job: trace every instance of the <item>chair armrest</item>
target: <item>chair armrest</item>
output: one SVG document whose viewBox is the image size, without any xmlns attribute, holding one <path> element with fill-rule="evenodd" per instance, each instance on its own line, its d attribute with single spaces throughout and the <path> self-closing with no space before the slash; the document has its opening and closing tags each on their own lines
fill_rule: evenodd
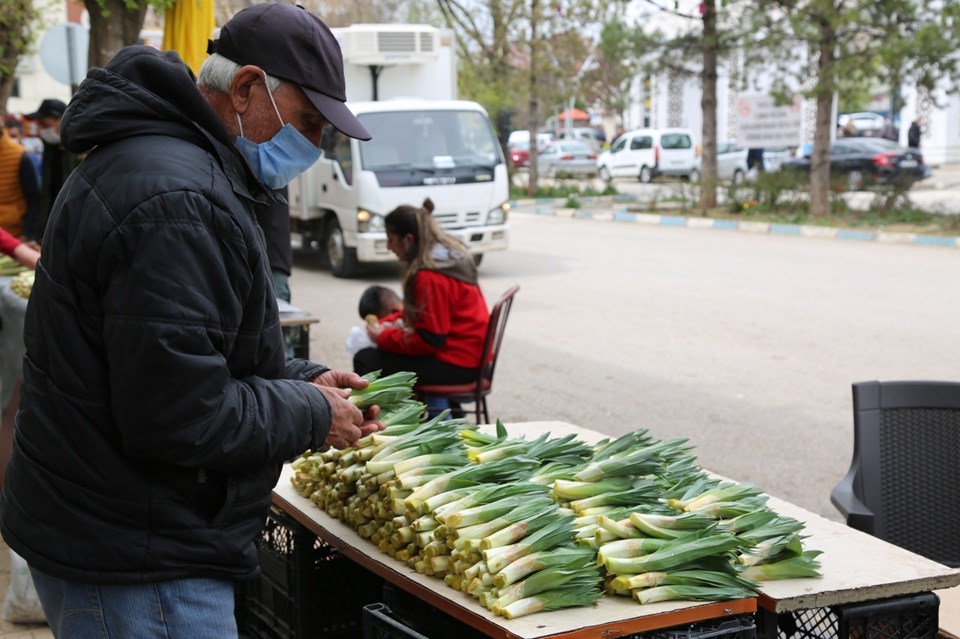
<svg viewBox="0 0 960 639">
<path fill-rule="evenodd" d="M 855 494 L 854 485 L 856 473 L 856 467 L 850 469 L 846 475 L 835 487 L 831 493 L 831 502 L 845 518 L 848 526 L 872 535 L 874 526 L 874 514 Z"/>
</svg>

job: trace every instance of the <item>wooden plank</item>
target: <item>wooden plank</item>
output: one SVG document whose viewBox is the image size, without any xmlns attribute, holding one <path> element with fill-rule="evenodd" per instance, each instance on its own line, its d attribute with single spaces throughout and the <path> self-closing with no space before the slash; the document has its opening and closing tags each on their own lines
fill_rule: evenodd
<svg viewBox="0 0 960 639">
<path fill-rule="evenodd" d="M 761 589 L 760 604 L 765 609 L 781 612 L 823 607 L 913 594 L 960 585 L 960 570 L 945 566 L 837 522 L 828 520 L 795 505 L 776 498 L 771 498 L 768 505 L 782 515 L 792 517 L 804 522 L 806 527 L 804 533 L 811 535 L 803 541 L 806 548 L 824 551 L 820 558 L 822 579 L 800 579 L 764 582 Z"/>
<path fill-rule="evenodd" d="M 292 471 L 287 464 L 273 495 L 274 504 L 349 558 L 394 584 L 489 636 L 507 639 L 612 639 L 632 634 L 756 611 L 755 598 L 713 603 L 671 602 L 643 605 L 624 597 L 605 597 L 595 606 L 540 613 L 510 620 L 491 614 L 471 597 L 446 586 L 441 579 L 420 574 L 382 552 L 371 542 L 360 537 L 346 524 L 330 517 L 307 499 L 298 494 L 290 482 Z"/>
</svg>

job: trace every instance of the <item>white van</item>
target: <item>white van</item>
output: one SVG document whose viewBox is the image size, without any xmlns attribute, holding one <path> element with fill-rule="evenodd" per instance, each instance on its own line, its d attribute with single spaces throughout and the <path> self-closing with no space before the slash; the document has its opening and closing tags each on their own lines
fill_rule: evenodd
<svg viewBox="0 0 960 639">
<path fill-rule="evenodd" d="M 608 181 L 615 177 L 635 177 L 645 183 L 659 176 L 681 176 L 696 182 L 699 178 L 699 171 L 693 133 L 690 129 L 679 128 L 667 128 L 663 129 L 642 129 L 628 132 L 620 136 L 608 151 L 602 153 L 597 160 L 599 176 Z"/>
</svg>

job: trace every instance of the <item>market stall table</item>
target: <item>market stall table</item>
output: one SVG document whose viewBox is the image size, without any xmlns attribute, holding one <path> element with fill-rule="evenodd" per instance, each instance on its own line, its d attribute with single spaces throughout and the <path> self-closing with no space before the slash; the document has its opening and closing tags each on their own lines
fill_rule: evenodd
<svg viewBox="0 0 960 639">
<path fill-rule="evenodd" d="M 287 466 L 274 492 L 274 504 L 346 556 L 407 591 L 490 636 L 524 639 L 542 637 L 618 637 L 687 623 L 754 611 L 752 599 L 715 603 L 663 603 L 643 606 L 626 598 L 605 596 L 596 606 L 536 614 L 508 621 L 485 610 L 471 597 L 447 587 L 440 579 L 421 575 L 379 551 L 373 543 L 359 537 L 349 526 L 331 517 L 297 492 L 290 482 L 292 470 Z M 773 614 L 902 596 L 960 585 L 960 571 L 939 564 L 773 497 L 768 504 L 779 513 L 805 522 L 805 548 L 821 550 L 822 578 L 764 582 L 757 600 L 762 612 Z M 557 437 L 573 433 L 588 444 L 601 440 L 605 435 L 562 422 L 532 422 L 506 425 L 511 436 L 535 437 L 548 432 Z"/>
</svg>

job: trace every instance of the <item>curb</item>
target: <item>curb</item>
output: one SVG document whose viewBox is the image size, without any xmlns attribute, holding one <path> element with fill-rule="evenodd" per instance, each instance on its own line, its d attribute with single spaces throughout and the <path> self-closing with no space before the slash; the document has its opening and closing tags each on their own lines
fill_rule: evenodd
<svg viewBox="0 0 960 639">
<path fill-rule="evenodd" d="M 530 212 L 536 215 L 602 221 L 643 224 L 657 226 L 678 227 L 746 232 L 751 233 L 834 239 L 861 242 L 900 243 L 935 247 L 960 248 L 960 238 L 953 236 L 935 236 L 896 232 L 859 230 L 842 228 L 719 219 L 678 215 L 630 212 L 626 206 L 605 209 L 581 208 L 575 209 L 561 208 L 566 199 L 555 199 L 511 201 L 511 208 L 515 210 L 519 206 L 531 206 Z M 599 200 L 603 198 L 581 198 L 580 203 L 587 205 L 589 200 Z"/>
</svg>

